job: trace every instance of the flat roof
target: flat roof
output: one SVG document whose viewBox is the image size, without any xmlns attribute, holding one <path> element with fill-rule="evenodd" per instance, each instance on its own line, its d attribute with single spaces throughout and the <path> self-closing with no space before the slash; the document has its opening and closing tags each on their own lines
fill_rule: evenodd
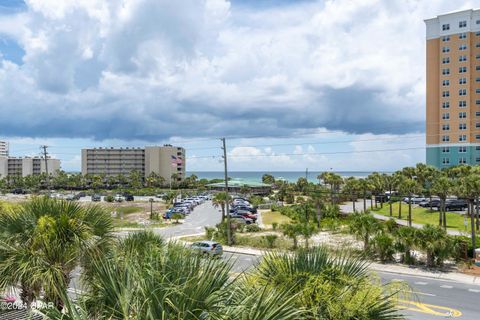
<svg viewBox="0 0 480 320">
<path fill-rule="evenodd" d="M 255 187 L 271 187 L 271 185 L 251 180 L 237 179 L 230 179 L 232 180 L 228 180 L 228 183 L 229 187 L 241 187 L 245 186 L 254 188 Z M 223 182 L 208 184 L 205 186 L 212 187 L 224 187 L 225 185 L 224 179 Z"/>
</svg>

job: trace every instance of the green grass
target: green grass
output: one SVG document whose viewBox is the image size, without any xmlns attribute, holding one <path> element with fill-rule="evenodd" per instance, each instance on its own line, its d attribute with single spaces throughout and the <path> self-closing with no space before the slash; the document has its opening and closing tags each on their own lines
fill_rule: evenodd
<svg viewBox="0 0 480 320">
<path fill-rule="evenodd" d="M 279 225 L 288 223 L 292 220 L 290 218 L 284 215 L 277 211 L 271 212 L 273 211 L 267 211 L 269 212 L 262 213 L 262 221 L 264 225 L 272 225 L 272 223 L 276 223 Z"/>
<path fill-rule="evenodd" d="M 135 206 L 127 206 L 125 207 L 119 207 L 115 209 L 119 214 L 122 213 L 124 214 L 122 215 L 127 215 L 133 213 L 135 213 L 143 211 L 143 208 Z"/>
<path fill-rule="evenodd" d="M 166 227 L 167 225 L 161 222 L 155 222 L 145 226 L 145 225 L 138 223 L 139 222 L 125 220 L 119 219 L 114 219 L 113 223 L 114 227 L 119 228 L 153 228 Z"/>
<path fill-rule="evenodd" d="M 438 225 L 439 217 L 439 212 L 436 210 L 430 211 L 430 209 L 412 205 L 412 219 L 413 223 Z M 461 231 L 469 231 L 470 229 L 470 220 L 471 219 L 467 218 L 467 222 L 468 228 L 465 230 L 464 221 L 464 216 L 458 213 L 446 212 L 447 222 L 447 228 Z M 386 216 L 390 216 L 389 205 L 385 203 L 383 209 L 378 208 L 372 212 Z M 402 203 L 402 220 L 408 220 L 408 204 Z M 392 205 L 392 213 L 394 218 L 398 218 L 398 211 L 399 207 L 398 202 L 393 204 Z"/>
</svg>

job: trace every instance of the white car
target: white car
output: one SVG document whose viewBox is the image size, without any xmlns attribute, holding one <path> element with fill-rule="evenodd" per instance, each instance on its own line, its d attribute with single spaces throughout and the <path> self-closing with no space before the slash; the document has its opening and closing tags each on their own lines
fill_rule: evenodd
<svg viewBox="0 0 480 320">
<path fill-rule="evenodd" d="M 118 202 L 122 202 L 124 201 L 124 197 L 122 195 L 118 194 L 114 197 L 114 201 Z"/>
</svg>

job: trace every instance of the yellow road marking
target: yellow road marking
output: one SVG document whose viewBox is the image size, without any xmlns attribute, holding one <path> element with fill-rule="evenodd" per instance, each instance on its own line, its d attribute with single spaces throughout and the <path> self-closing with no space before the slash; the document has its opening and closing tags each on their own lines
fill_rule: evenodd
<svg viewBox="0 0 480 320">
<path fill-rule="evenodd" d="M 447 307 L 434 305 L 411 301 L 405 300 L 397 300 L 400 304 L 399 307 L 404 310 L 406 310 L 423 313 L 444 317 L 447 316 L 454 318 L 459 317 L 463 314 L 458 310 Z"/>
</svg>

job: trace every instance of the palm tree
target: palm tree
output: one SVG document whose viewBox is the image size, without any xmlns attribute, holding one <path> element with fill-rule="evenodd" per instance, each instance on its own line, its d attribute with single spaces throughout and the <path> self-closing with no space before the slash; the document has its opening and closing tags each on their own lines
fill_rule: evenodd
<svg viewBox="0 0 480 320">
<path fill-rule="evenodd" d="M 384 174 L 383 176 L 384 184 L 385 188 L 389 191 L 389 210 L 390 216 L 391 218 L 393 214 L 392 207 L 392 202 L 393 192 L 397 189 L 398 185 L 398 179 L 396 179 L 396 176 L 392 175 L 388 175 Z"/>
<path fill-rule="evenodd" d="M 439 176 L 433 183 L 431 190 L 434 193 L 440 198 L 439 215 L 439 226 L 443 226 L 446 230 L 447 225 L 446 220 L 445 204 L 447 196 L 449 195 L 453 188 L 453 184 L 451 180 L 446 176 Z"/>
<path fill-rule="evenodd" d="M 259 288 L 274 288 L 281 291 L 288 291 L 294 298 L 292 302 L 294 307 L 305 310 L 306 314 L 301 318 L 310 320 L 317 319 L 333 320 L 342 319 L 370 319 L 383 320 L 404 318 L 398 312 L 393 298 L 398 290 L 392 290 L 392 284 L 378 285 L 369 279 L 368 263 L 357 257 L 353 257 L 344 252 L 334 256 L 327 247 L 315 247 L 310 249 L 304 249 L 290 253 L 274 252 L 266 254 L 252 272 L 252 280 Z"/>
<path fill-rule="evenodd" d="M 356 213 L 356 205 L 357 193 L 360 187 L 359 184 L 358 180 L 353 177 L 348 177 L 350 178 L 345 179 L 344 184 L 342 191 L 349 197 L 352 202 L 353 208 L 353 212 Z"/>
<path fill-rule="evenodd" d="M 121 240 L 110 253 L 92 256 L 92 267 L 85 276 L 85 294 L 74 302 L 68 300 L 69 307 L 62 313 L 52 309 L 46 312 L 49 319 L 162 319 L 220 319 L 231 320 L 235 319 L 268 320 L 282 319 L 289 320 L 303 318 L 303 310 L 299 310 L 293 304 L 294 295 L 286 290 L 282 291 L 271 288 L 260 288 L 253 286 L 247 275 L 232 280 L 229 273 L 232 268 L 230 262 L 219 259 L 205 258 L 195 252 L 176 243 L 168 243 L 149 231 L 130 235 L 125 240 Z"/>
<path fill-rule="evenodd" d="M 22 300 L 29 307 L 43 290 L 46 301 L 53 302 L 59 310 L 64 306 L 62 298 L 66 293 L 72 272 L 84 258 L 86 253 L 96 251 L 106 246 L 111 239 L 113 227 L 111 217 L 101 206 L 94 206 L 84 207 L 75 202 L 60 201 L 44 197 L 34 199 L 21 206 L 0 215 L 0 288 L 5 289 L 11 286 L 20 286 Z"/>
<path fill-rule="evenodd" d="M 480 195 L 480 174 L 469 174 L 458 179 L 457 193 L 463 198 L 468 199 L 467 213 L 471 220 L 471 238 L 473 250 L 474 251 L 476 247 L 476 239 L 475 232 L 476 234 L 475 225 L 475 214 L 474 203 Z M 475 252 L 472 253 L 475 254 Z"/>
<path fill-rule="evenodd" d="M 450 240 L 445 230 L 438 226 L 434 226 L 430 224 L 425 224 L 423 228 L 416 231 L 416 241 L 419 248 L 426 252 L 427 260 L 427 266 L 433 267 L 436 264 L 441 265 L 444 257 L 449 253 L 450 249 Z"/>
<path fill-rule="evenodd" d="M 165 194 L 164 194 L 162 198 L 165 202 L 166 204 L 171 205 L 172 205 L 174 201 L 177 197 L 178 196 L 178 192 L 174 191 L 170 191 Z"/>
<path fill-rule="evenodd" d="M 411 264 L 414 262 L 411 255 L 411 251 L 416 243 L 416 229 L 412 227 L 399 227 L 394 233 L 396 246 L 399 251 L 403 252 L 402 260 L 404 263 Z"/>
<path fill-rule="evenodd" d="M 401 193 L 407 195 L 409 200 L 408 207 L 408 225 L 412 227 L 412 202 L 411 200 L 414 194 L 419 192 L 420 191 L 420 187 L 417 182 L 412 178 L 407 177 L 401 181 L 400 188 Z"/>
<path fill-rule="evenodd" d="M 223 192 L 218 192 L 220 193 L 216 193 L 212 200 L 212 205 L 213 203 L 214 207 L 220 207 L 222 212 L 222 222 L 225 220 L 226 214 L 230 214 L 225 212 L 227 199 L 227 193 Z"/>
<path fill-rule="evenodd" d="M 358 184 L 359 188 L 362 192 L 363 202 L 363 212 L 366 212 L 367 210 L 366 205 L 366 201 L 367 193 L 370 189 L 370 185 L 368 180 L 363 178 L 358 180 Z"/>
<path fill-rule="evenodd" d="M 330 194 L 332 205 L 336 204 L 335 203 L 335 193 L 338 192 L 340 187 L 343 182 L 343 180 L 341 176 L 337 174 L 330 172 L 324 172 L 317 176 L 317 180 L 318 179 L 323 181 L 325 185 L 329 185 L 330 187 Z"/>
<path fill-rule="evenodd" d="M 296 223 L 291 223 L 293 224 L 285 224 L 281 225 L 281 228 L 284 235 L 289 238 L 293 240 L 293 250 L 297 249 L 298 245 L 298 236 L 301 235 L 302 229 L 301 231 L 302 226 L 300 224 Z"/>
<path fill-rule="evenodd" d="M 350 231 L 360 239 L 362 239 L 364 243 L 364 251 L 368 251 L 369 247 L 369 241 L 371 236 L 381 228 L 381 227 L 377 220 L 371 215 L 367 213 L 359 213 L 352 215 L 352 221 L 350 225 Z"/>
<path fill-rule="evenodd" d="M 377 172 L 374 172 L 366 178 L 369 180 L 371 185 L 374 197 L 375 203 L 375 208 L 377 208 L 377 197 L 380 196 L 381 207 L 383 208 L 383 197 L 382 193 L 383 193 L 385 188 L 383 176 Z"/>
<path fill-rule="evenodd" d="M 303 237 L 305 240 L 305 247 L 308 248 L 308 242 L 311 237 L 316 233 L 318 229 L 313 225 L 307 222 L 307 223 L 301 225 L 300 231 L 299 232 Z"/>
<path fill-rule="evenodd" d="M 316 190 L 312 191 L 310 197 L 312 201 L 316 211 L 317 223 L 317 227 L 320 228 L 320 226 L 322 218 L 322 211 L 325 206 L 326 198 L 325 191 L 323 187 L 319 186 L 317 186 Z"/>
</svg>

